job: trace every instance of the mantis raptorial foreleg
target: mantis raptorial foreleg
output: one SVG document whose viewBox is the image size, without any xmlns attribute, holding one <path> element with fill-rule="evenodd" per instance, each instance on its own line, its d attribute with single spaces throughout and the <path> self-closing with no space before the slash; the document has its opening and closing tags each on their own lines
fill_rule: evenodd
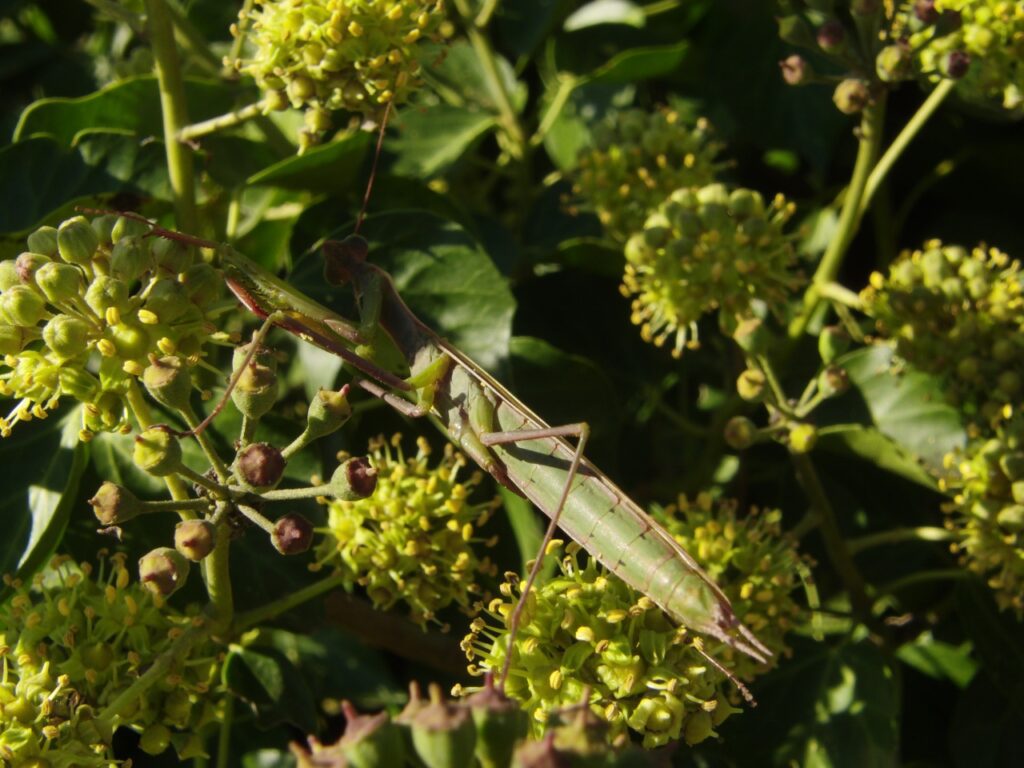
<svg viewBox="0 0 1024 768">
<path fill-rule="evenodd" d="M 491 446 L 514 443 L 529 440 L 562 437 L 577 437 L 577 445 L 567 475 L 566 481 L 545 533 L 537 556 L 534 561 L 509 620 L 509 644 L 498 684 L 499 689 L 504 689 L 510 668 L 514 643 L 522 613 L 529 594 L 542 566 L 544 557 L 553 538 L 581 462 L 589 435 L 589 426 L 584 422 L 562 426 L 504 432 L 493 432 L 480 435 L 480 441 L 486 446 Z"/>
</svg>

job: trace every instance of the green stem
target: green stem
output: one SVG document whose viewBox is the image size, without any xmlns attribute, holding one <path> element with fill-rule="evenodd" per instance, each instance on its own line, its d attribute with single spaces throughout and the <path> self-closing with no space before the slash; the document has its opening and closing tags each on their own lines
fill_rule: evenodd
<svg viewBox="0 0 1024 768">
<path fill-rule="evenodd" d="M 176 660 L 186 655 L 193 644 L 204 638 L 209 628 L 189 628 L 178 637 L 167 651 L 158 656 L 145 672 L 112 701 L 104 707 L 102 719 L 114 727 L 121 711 L 133 707 L 138 699 L 150 688 L 163 680 Z"/>
<path fill-rule="evenodd" d="M 879 152 L 884 111 L 884 94 L 876 104 L 865 109 L 862 117 L 857 157 L 849 186 L 846 192 L 836 231 L 831 240 L 805 293 L 801 313 L 790 323 L 788 336 L 793 340 L 801 338 L 820 305 L 821 299 L 820 289 L 822 285 L 834 282 L 860 222 L 861 204 L 869 177 Z"/>
<path fill-rule="evenodd" d="M 237 509 L 248 520 L 256 525 L 267 533 L 272 535 L 274 531 L 274 524 L 255 509 L 245 504 L 238 504 Z"/>
<path fill-rule="evenodd" d="M 152 418 L 148 404 L 142 394 L 136 381 L 132 380 L 128 387 L 126 397 L 129 406 L 141 430 L 145 430 L 153 426 L 154 422 Z M 163 479 L 173 500 L 180 501 L 192 500 L 187 484 L 175 475 L 168 475 Z M 184 520 L 193 519 L 197 516 L 188 510 L 180 510 L 178 515 Z"/>
<path fill-rule="evenodd" d="M 222 63 L 213 53 L 204 37 L 188 18 L 186 13 L 181 7 L 176 0 L 166 0 L 168 10 L 172 18 L 177 35 L 176 36 L 183 47 L 195 57 L 195 61 L 211 75 L 218 76 L 222 74 Z"/>
<path fill-rule="evenodd" d="M 268 102 L 264 99 L 234 111 L 183 127 L 178 133 L 178 140 L 182 142 L 188 142 L 243 123 L 262 114 Z"/>
<path fill-rule="evenodd" d="M 823 284 L 818 287 L 818 291 L 821 298 L 827 299 L 853 309 L 860 310 L 863 306 L 859 296 L 857 293 L 836 282 L 829 282 Z"/>
<path fill-rule="evenodd" d="M 957 568 L 949 568 L 917 572 L 891 582 L 880 587 L 879 594 L 891 594 L 913 585 L 935 581 L 942 581 L 974 578 L 974 574 L 965 569 Z"/>
<path fill-rule="evenodd" d="M 770 362 L 766 356 L 759 355 L 755 358 L 757 363 L 765 375 L 769 388 L 775 400 L 776 407 L 785 414 L 791 413 L 787 397 L 779 379 L 778 379 Z"/>
<path fill-rule="evenodd" d="M 200 473 L 181 463 L 175 470 L 176 473 L 186 479 L 208 490 L 217 497 L 221 497 L 227 495 L 227 489 Z"/>
<path fill-rule="evenodd" d="M 166 157 L 174 200 L 177 226 L 187 232 L 198 232 L 198 218 L 195 199 L 195 182 L 192 152 L 177 140 L 178 131 L 188 123 L 185 93 L 178 52 L 174 38 L 174 26 L 165 0 L 145 0 L 149 34 L 156 65 L 156 71 L 160 92 Z"/>
<path fill-rule="evenodd" d="M 126 24 L 131 30 L 137 34 L 141 34 L 144 29 L 144 24 L 140 15 L 131 11 L 112 0 L 86 0 L 87 3 L 103 13 L 105 13 L 115 20 Z"/>
<path fill-rule="evenodd" d="M 490 21 L 492 16 L 499 4 L 499 0 L 484 0 L 482 7 L 474 20 L 474 24 L 477 28 L 482 29 L 486 28 Z"/>
<path fill-rule="evenodd" d="M 542 118 L 534 134 L 530 139 L 530 145 L 539 146 L 561 113 L 567 101 L 578 84 L 577 78 L 570 76 L 559 76 L 559 87 L 544 113 Z"/>
<path fill-rule="evenodd" d="M 897 137 L 890 145 L 869 175 L 859 206 L 859 215 L 863 215 L 868 208 L 874 195 L 892 167 L 909 144 L 949 94 L 955 87 L 957 81 L 946 79 L 940 82 L 907 123 Z"/>
<path fill-rule="evenodd" d="M 852 539 L 848 542 L 848 547 L 851 554 L 857 554 L 865 550 L 878 546 L 901 543 L 912 541 L 933 542 L 951 541 L 957 538 L 957 534 L 944 528 L 928 526 L 892 529 Z"/>
<path fill-rule="evenodd" d="M 201 421 L 190 406 L 180 411 L 182 415 L 211 465 L 214 469 L 221 483 L 226 482 L 231 475 L 231 471 L 220 457 L 208 435 L 206 430 L 196 431 Z"/>
<path fill-rule="evenodd" d="M 237 32 L 228 57 L 229 66 L 233 66 L 233 64 L 240 56 L 245 39 L 251 20 L 250 16 L 254 0 L 244 0 L 243 6 L 239 13 L 239 17 Z"/>
<path fill-rule="evenodd" d="M 264 605 L 239 615 L 234 626 L 235 633 L 240 633 L 253 626 L 261 624 L 321 595 L 343 585 L 345 580 L 343 574 L 335 573 L 323 579 Z"/>
<path fill-rule="evenodd" d="M 867 626 L 873 626 L 872 604 L 866 590 L 866 582 L 855 564 L 841 532 L 835 513 L 809 455 L 793 453 L 791 457 L 799 480 L 807 496 L 818 523 L 829 559 L 849 594 L 852 607 L 859 620 Z"/>
<path fill-rule="evenodd" d="M 261 493 L 260 498 L 264 501 L 270 502 L 281 501 L 289 501 L 303 499 L 314 498 L 320 496 L 324 496 L 329 487 L 325 486 L 311 486 L 302 488 L 290 489 L 277 489 Z M 232 488 L 232 491 L 243 491 L 246 489 L 238 488 Z"/>
<path fill-rule="evenodd" d="M 233 708 L 234 697 L 226 696 L 223 708 L 223 715 L 219 727 L 217 752 L 216 761 L 216 768 L 228 768 L 231 764 L 231 749 L 230 736 L 233 724 L 234 706 Z"/>
<path fill-rule="evenodd" d="M 209 500 L 205 499 L 173 500 L 155 501 L 146 501 L 140 502 L 143 513 L 151 513 L 188 510 L 186 511 L 206 512 L 211 509 L 211 504 Z"/>
<path fill-rule="evenodd" d="M 221 634 L 230 626 L 234 616 L 233 592 L 230 576 L 230 555 L 231 533 L 227 525 L 222 524 L 218 526 L 215 548 L 204 561 L 204 575 L 208 596 L 214 609 L 215 633 Z"/>
</svg>

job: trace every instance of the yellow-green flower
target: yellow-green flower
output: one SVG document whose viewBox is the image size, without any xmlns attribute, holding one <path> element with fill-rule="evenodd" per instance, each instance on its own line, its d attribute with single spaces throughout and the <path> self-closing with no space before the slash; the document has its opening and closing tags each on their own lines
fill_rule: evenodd
<svg viewBox="0 0 1024 768">
<path fill-rule="evenodd" d="M 622 288 L 623 296 L 632 297 L 632 321 L 640 326 L 642 338 L 660 347 L 672 338 L 672 355 L 679 356 L 684 348 L 697 346 L 697 321 L 707 312 L 719 310 L 719 324 L 731 335 L 739 321 L 754 316 L 754 302 L 762 302 L 769 310 L 778 312 L 801 278 L 793 269 L 796 254 L 791 237 L 782 230 L 796 209 L 780 195 L 767 206 L 758 192 L 740 188 L 731 190 L 720 183 L 702 187 L 677 189 L 647 218 L 642 231 L 632 236 L 625 246 L 626 265 Z"/>
<path fill-rule="evenodd" d="M 870 276 L 870 285 L 861 293 L 866 312 L 873 317 L 880 337 L 894 341 L 898 356 L 918 369 L 944 377 L 949 401 L 963 409 L 976 426 L 986 429 L 1000 420 L 1005 406 L 1018 402 L 1024 389 L 1024 301 L 1020 263 L 999 250 L 980 245 L 971 250 L 934 241 L 926 242 L 922 250 L 902 253 L 885 275 L 876 272 Z"/>
<path fill-rule="evenodd" d="M 915 54 L 918 71 L 932 79 L 948 77 L 960 80 L 956 90 L 965 99 L 984 104 L 994 104 L 1018 113 L 1024 110 L 1024 4 L 1010 0 L 935 0 L 930 5 L 917 2 L 908 3 L 901 16 L 902 30 Z"/>
<path fill-rule="evenodd" d="M 621 242 L 640 229 L 650 212 L 674 190 L 681 187 L 702 186 L 711 183 L 719 165 L 714 161 L 722 145 L 712 140 L 712 131 L 707 119 L 688 120 L 675 109 L 664 107 L 650 112 L 634 109 L 613 113 L 594 129 L 592 145 L 580 153 L 574 177 L 574 191 L 588 207 L 596 213 L 610 236 Z"/>
<path fill-rule="evenodd" d="M 442 0 L 258 0 L 249 20 L 248 39 L 254 49 L 252 56 L 232 63 L 240 71 L 253 77 L 268 99 L 270 108 L 306 108 L 307 132 L 315 135 L 329 127 L 329 110 L 345 109 L 372 118 L 379 118 L 388 104 L 402 103 L 421 83 L 420 42 L 439 39 L 438 30 L 444 18 Z M 232 29 L 237 36 L 244 25 Z"/>
<path fill-rule="evenodd" d="M 45 416 L 65 395 L 83 403 L 83 439 L 97 432 L 127 429 L 125 395 L 129 386 L 147 368 L 151 357 L 175 354 L 193 366 L 202 358 L 204 344 L 215 336 L 208 323 L 212 314 L 232 304 L 218 305 L 224 282 L 210 265 L 194 261 L 193 249 L 181 243 L 146 237 L 148 226 L 130 219 L 104 215 L 90 221 L 79 215 L 54 227 L 43 227 L 28 237 L 29 250 L 0 266 L 0 395 L 18 401 L 6 417 L 0 419 L 0 434 L 7 435 L 15 423 Z"/>
<path fill-rule="evenodd" d="M 469 498 L 483 477 L 478 471 L 460 480 L 466 461 L 448 445 L 438 466 L 430 467 L 430 445 L 420 437 L 415 456 L 406 456 L 401 448 L 401 436 L 396 434 L 389 444 L 381 437 L 371 445 L 370 462 L 377 473 L 376 491 L 368 498 L 352 501 L 334 500 L 329 503 L 326 535 L 317 550 L 319 564 L 336 566 L 351 584 L 360 584 L 376 607 L 387 610 L 400 601 L 408 604 L 413 619 L 422 624 L 434 619 L 437 612 L 454 602 L 466 609 L 481 591 L 476 579 L 480 573 L 494 573 L 494 565 L 486 558 L 480 560 L 473 547 L 482 543 L 477 532 L 496 508 L 497 499 L 475 504 Z"/>
<path fill-rule="evenodd" d="M 961 564 L 985 579 L 994 592 L 999 608 L 1014 611 L 1020 619 L 1024 614 L 1024 457 L 1024 419 L 1017 413 L 996 430 L 995 438 L 974 440 L 962 454 L 946 456 L 946 464 L 953 476 L 943 479 L 943 486 L 953 491 L 953 500 L 945 506 L 947 527 L 957 535 L 950 549 L 959 556 Z"/>
<path fill-rule="evenodd" d="M 103 709 L 127 690 L 194 620 L 173 612 L 131 578 L 120 554 L 101 559 L 99 569 L 58 557 L 28 585 L 10 583 L 15 592 L 0 609 L 0 657 L 4 666 L 0 687 L 0 757 L 8 764 L 21 765 L 39 757 L 53 768 L 82 768 L 111 765 L 112 726 Z M 138 731 L 155 752 L 167 747 L 154 737 L 165 733 L 182 757 L 198 754 L 197 729 L 217 719 L 217 699 L 211 695 L 218 683 L 218 661 L 210 645 L 194 647 L 188 657 L 174 660 L 162 679 L 117 712 L 116 724 Z"/>
</svg>

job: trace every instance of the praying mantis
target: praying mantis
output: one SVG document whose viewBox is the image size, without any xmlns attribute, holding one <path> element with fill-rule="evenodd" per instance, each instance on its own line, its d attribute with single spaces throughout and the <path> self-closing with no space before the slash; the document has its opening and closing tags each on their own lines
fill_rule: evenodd
<svg viewBox="0 0 1024 768">
<path fill-rule="evenodd" d="M 368 242 L 358 235 L 323 243 L 325 274 L 329 282 L 352 289 L 359 314 L 358 322 L 345 318 L 309 298 L 230 247 L 154 227 L 155 234 L 215 249 L 229 289 L 246 309 L 302 339 L 340 357 L 355 370 L 352 383 L 410 418 L 429 417 L 464 453 L 503 486 L 528 499 L 551 519 L 544 538 L 508 623 L 511 638 L 515 636 L 527 596 L 539 572 L 543 556 L 558 528 L 618 577 L 643 594 L 676 621 L 698 634 L 708 635 L 762 663 L 773 654 L 737 619 L 724 593 L 680 544 L 583 455 L 590 432 L 585 422 L 551 427 L 477 364 L 422 323 L 404 303 L 388 273 L 368 261 Z M 746 689 L 709 655 L 708 660 L 736 682 L 746 697 Z M 500 679 L 504 684 L 512 657 L 508 654 Z"/>
</svg>

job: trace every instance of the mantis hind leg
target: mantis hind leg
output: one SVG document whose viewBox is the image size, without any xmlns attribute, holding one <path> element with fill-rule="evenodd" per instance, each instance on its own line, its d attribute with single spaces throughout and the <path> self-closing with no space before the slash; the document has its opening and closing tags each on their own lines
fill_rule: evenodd
<svg viewBox="0 0 1024 768">
<path fill-rule="evenodd" d="M 500 690 L 504 689 L 510 669 L 514 644 L 526 601 L 542 566 L 543 559 L 556 531 L 571 488 L 579 469 L 590 433 L 589 426 L 585 422 L 561 426 L 505 432 L 493 432 L 480 435 L 480 442 L 487 446 L 506 444 L 529 440 L 557 437 L 577 437 L 577 443 L 562 491 L 542 540 L 538 555 L 534 561 L 509 620 L 509 644 L 500 677 L 497 685 Z"/>
</svg>

